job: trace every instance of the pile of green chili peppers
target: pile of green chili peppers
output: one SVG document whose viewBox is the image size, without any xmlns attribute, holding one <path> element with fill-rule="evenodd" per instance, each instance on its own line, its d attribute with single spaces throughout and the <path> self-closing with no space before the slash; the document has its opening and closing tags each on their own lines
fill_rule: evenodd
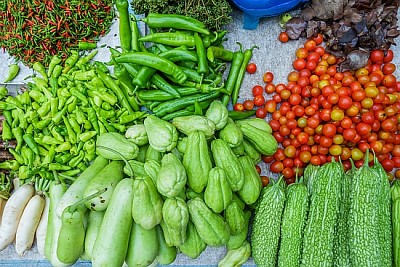
<svg viewBox="0 0 400 267">
<path fill-rule="evenodd" d="M 124 133 L 126 128 L 133 123 L 140 123 L 146 115 L 132 99 L 128 97 L 126 89 L 122 89 L 121 82 L 110 74 L 108 69 L 103 63 L 91 60 L 97 54 L 97 49 L 89 54 L 82 55 L 73 50 L 62 66 L 60 57 L 54 56 L 47 69 L 39 62 L 35 62 L 33 68 L 36 74 L 28 84 L 26 89 L 14 97 L 9 95 L 2 89 L 0 97 L 0 112 L 4 117 L 1 139 L 6 141 L 16 139 L 16 148 L 7 148 L 15 159 L 0 163 L 0 168 L 12 171 L 22 180 L 40 176 L 47 179 L 53 179 L 53 171 L 58 172 L 61 177 L 73 178 L 87 168 L 95 156 L 95 142 L 97 136 L 107 132 L 117 132 Z"/>
<path fill-rule="evenodd" d="M 243 51 L 241 45 L 239 51 L 234 52 L 224 48 L 226 31 L 210 32 L 203 23 L 193 18 L 171 14 L 149 14 L 142 20 L 151 30 L 150 34 L 142 36 L 139 31 L 137 22 L 135 17 L 128 14 L 128 0 L 117 0 L 116 5 L 120 15 L 119 23 L 121 51 L 111 48 L 112 62 L 115 71 L 126 71 L 131 75 L 130 86 L 134 87 L 134 91 L 129 91 L 129 95 L 135 95 L 140 105 L 145 107 L 159 117 L 165 120 L 170 120 L 176 117 L 203 113 L 214 99 L 220 99 L 227 106 L 232 98 L 232 103 L 237 101 L 238 96 L 248 62 L 251 58 L 253 47 Z M 229 65 L 229 77 L 224 82 L 223 73 Z"/>
</svg>

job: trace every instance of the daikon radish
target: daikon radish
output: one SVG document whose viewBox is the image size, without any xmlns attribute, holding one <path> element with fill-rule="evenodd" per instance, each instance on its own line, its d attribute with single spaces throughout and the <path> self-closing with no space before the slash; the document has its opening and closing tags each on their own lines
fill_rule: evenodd
<svg viewBox="0 0 400 267">
<path fill-rule="evenodd" d="M 17 230 L 18 225 L 20 221 L 21 216 L 27 204 L 34 194 L 35 190 L 31 184 L 24 184 L 11 195 L 6 204 L 3 211 L 2 218 L 2 222 L 0 226 L 0 251 L 4 250 L 6 247 L 14 241 Z"/>
<path fill-rule="evenodd" d="M 35 233 L 41 218 L 45 204 L 45 200 L 43 196 L 44 195 L 36 194 L 29 201 L 24 210 L 17 228 L 16 237 L 15 248 L 17 253 L 21 256 L 23 255 L 25 251 L 29 250 L 32 246 L 35 237 Z"/>
<path fill-rule="evenodd" d="M 44 255 L 45 247 L 46 234 L 47 232 L 48 218 L 50 203 L 50 198 L 44 195 L 45 199 L 45 204 L 43 212 L 38 226 L 36 232 L 36 242 L 38 251 L 40 255 Z"/>
</svg>

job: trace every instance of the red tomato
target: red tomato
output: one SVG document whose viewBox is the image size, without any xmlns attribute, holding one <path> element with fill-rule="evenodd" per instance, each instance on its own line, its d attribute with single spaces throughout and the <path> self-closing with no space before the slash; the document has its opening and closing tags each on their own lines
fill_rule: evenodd
<svg viewBox="0 0 400 267">
<path fill-rule="evenodd" d="M 256 64 L 254 63 L 249 63 L 246 68 L 246 71 L 250 74 L 252 74 L 256 72 L 257 68 Z"/>
<path fill-rule="evenodd" d="M 280 42 L 285 43 L 289 41 L 289 37 L 287 33 L 285 32 L 281 32 L 279 35 L 279 41 L 282 41 Z"/>
<path fill-rule="evenodd" d="M 263 87 L 259 85 L 255 85 L 254 87 L 253 85 L 252 92 L 253 96 L 262 95 L 264 91 L 264 88 Z"/>
<path fill-rule="evenodd" d="M 384 58 L 384 54 L 383 50 L 373 50 L 370 54 L 370 58 L 372 62 L 382 62 Z"/>
</svg>

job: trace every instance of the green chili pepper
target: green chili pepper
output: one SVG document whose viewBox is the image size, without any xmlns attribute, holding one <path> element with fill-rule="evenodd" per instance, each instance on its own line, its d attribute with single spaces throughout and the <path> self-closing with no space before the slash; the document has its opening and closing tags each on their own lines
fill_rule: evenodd
<svg viewBox="0 0 400 267">
<path fill-rule="evenodd" d="M 26 128 L 25 133 L 32 134 L 33 134 L 34 129 L 32 124 L 31 124 Z"/>
<path fill-rule="evenodd" d="M 117 97 L 115 95 L 105 92 L 101 92 L 93 91 L 92 93 L 96 96 L 100 98 L 101 100 L 105 101 L 111 105 L 115 105 L 118 101 Z"/>
<path fill-rule="evenodd" d="M 133 113 L 133 111 L 131 107 L 122 90 L 121 89 L 112 78 L 105 73 L 103 72 L 99 69 L 97 69 L 98 74 L 99 76 L 107 87 L 112 90 L 112 91 L 116 96 L 118 99 L 119 103 L 121 103 L 122 107 L 127 109 L 129 113 Z"/>
<path fill-rule="evenodd" d="M 70 142 L 68 141 L 66 142 L 65 142 L 59 145 L 55 148 L 55 151 L 58 153 L 70 150 L 71 148 L 72 147 Z"/>
<path fill-rule="evenodd" d="M 86 119 L 84 114 L 80 108 L 76 108 L 74 112 L 75 115 L 76 113 L 76 119 L 79 124 L 83 124 Z"/>
<path fill-rule="evenodd" d="M 36 116 L 37 114 L 38 116 L 37 111 L 40 107 L 39 103 L 35 102 L 34 101 L 31 105 L 34 110 L 36 110 L 35 113 L 36 111 Z"/>
<path fill-rule="evenodd" d="M 96 156 L 95 152 L 96 148 L 96 144 L 94 140 L 93 139 L 89 139 L 89 140 L 85 142 L 83 149 L 86 153 L 85 154 L 85 160 L 87 160 L 89 162 L 93 160 Z"/>
<path fill-rule="evenodd" d="M 50 118 L 49 118 L 39 121 L 34 125 L 36 129 L 43 130 L 52 122 L 52 119 Z"/>
<path fill-rule="evenodd" d="M 76 88 L 71 88 L 70 91 L 71 95 L 72 94 L 71 98 L 73 96 L 77 98 L 83 103 L 86 105 L 88 104 L 88 102 L 87 97 Z"/>
<path fill-rule="evenodd" d="M 214 62 L 216 58 L 217 59 L 220 59 L 224 61 L 228 61 L 229 62 L 233 60 L 233 52 L 220 47 L 212 46 L 211 46 L 207 48 L 207 57 L 210 62 Z"/>
<path fill-rule="evenodd" d="M 52 163 L 54 159 L 56 152 L 55 150 L 56 146 L 54 145 L 52 145 L 49 150 L 42 163 L 44 165 L 46 165 Z"/>
<path fill-rule="evenodd" d="M 25 142 L 33 152 L 37 155 L 39 155 L 39 152 L 38 147 L 34 139 L 32 134 L 26 133 L 23 135 L 23 139 Z"/>
<path fill-rule="evenodd" d="M 66 114 L 68 107 L 66 104 L 63 108 L 52 117 L 52 120 L 56 125 L 60 123 L 62 119 L 62 117 Z"/>
<path fill-rule="evenodd" d="M 93 42 L 89 42 L 79 41 L 78 44 L 78 49 L 81 50 L 92 50 L 97 48 L 97 44 Z"/>
<path fill-rule="evenodd" d="M 85 142 L 92 138 L 93 137 L 97 135 L 97 131 L 86 131 L 88 132 L 81 133 L 79 136 L 79 140 L 83 142 Z"/>
<path fill-rule="evenodd" d="M 15 104 L 9 103 L 2 101 L 0 101 L 0 110 L 11 110 L 17 108 L 17 106 Z"/>
<path fill-rule="evenodd" d="M 232 103 L 233 105 L 236 104 L 241 86 L 246 72 L 246 68 L 251 59 L 253 53 L 253 49 L 255 48 L 259 48 L 257 46 L 253 46 L 252 48 L 246 50 L 244 53 L 242 64 L 237 74 L 236 79 L 232 93 Z"/>
<path fill-rule="evenodd" d="M 143 46 L 142 42 L 139 42 L 138 38 L 139 39 L 141 35 L 139 29 L 136 19 L 135 15 L 132 15 L 132 18 L 130 19 L 131 37 L 131 50 L 134 51 L 138 51 L 136 52 L 143 51 Z"/>
<path fill-rule="evenodd" d="M 107 132 L 116 132 L 117 130 L 109 124 L 105 118 L 101 117 L 99 119 L 103 126 L 106 128 Z"/>
<path fill-rule="evenodd" d="M 124 124 L 135 121 L 136 120 L 140 118 L 142 118 L 148 113 L 144 112 L 135 112 L 135 113 L 119 117 L 119 122 L 120 124 Z"/>
<path fill-rule="evenodd" d="M 93 64 L 95 68 L 98 68 L 102 70 L 103 72 L 108 73 L 109 71 L 108 67 L 102 62 L 98 61 L 95 61 Z M 97 76 L 92 79 L 93 82 L 93 79 L 97 79 L 101 81 Z"/>
<path fill-rule="evenodd" d="M 19 167 L 18 174 L 18 178 L 22 180 L 24 180 L 30 177 L 30 173 L 29 168 L 30 167 L 26 166 L 23 165 Z"/>
<path fill-rule="evenodd" d="M 66 171 L 71 169 L 71 167 L 69 166 L 58 163 L 50 163 L 48 166 L 48 170 L 51 171 L 55 170 L 56 171 Z"/>
<path fill-rule="evenodd" d="M 129 8 L 129 4 L 128 0 L 117 0 L 116 3 L 116 7 L 118 11 L 119 15 L 119 36 L 121 48 L 125 51 L 130 51 L 131 49 L 132 35 L 131 29 L 130 18 L 128 8 Z"/>
<path fill-rule="evenodd" d="M 158 43 L 166 45 L 174 46 L 176 47 L 184 45 L 184 46 L 193 47 L 195 46 L 195 41 L 193 35 L 185 34 L 187 33 L 177 32 L 158 32 L 156 33 L 152 33 L 139 38 L 140 43 L 141 42 L 149 42 Z"/>
<path fill-rule="evenodd" d="M 50 146 L 47 146 L 47 148 L 48 148 L 47 150 L 45 147 L 38 145 L 39 152 L 39 156 L 41 157 L 45 157 L 48 153 L 48 150 L 49 148 L 50 150 Z"/>
<path fill-rule="evenodd" d="M 83 124 L 85 130 L 89 130 L 93 128 L 93 127 L 90 121 L 89 120 L 85 120 Z"/>
<path fill-rule="evenodd" d="M 76 133 L 74 131 L 69 123 L 68 119 L 64 116 L 63 117 L 63 121 L 65 126 L 67 130 L 69 141 L 71 144 L 75 144 L 77 141 Z"/>
<path fill-rule="evenodd" d="M 47 77 L 51 77 L 53 73 L 53 71 L 56 65 L 57 65 L 62 62 L 62 60 L 58 55 L 54 55 L 51 59 L 48 67 L 47 73 Z"/>
<path fill-rule="evenodd" d="M 37 90 L 31 90 L 30 92 L 29 90 L 29 95 L 34 101 L 38 103 L 42 103 L 46 101 L 46 98 L 44 94 Z"/>
<path fill-rule="evenodd" d="M 48 101 L 44 103 L 43 103 L 39 109 L 37 111 L 38 115 L 42 118 L 46 116 L 50 111 L 51 107 L 51 103 L 52 102 Z"/>
<path fill-rule="evenodd" d="M 113 109 L 113 107 L 107 102 L 102 102 L 101 107 L 103 109 L 108 111 Z"/>
<path fill-rule="evenodd" d="M 28 91 L 24 91 L 23 93 L 18 96 L 20 96 L 19 100 L 22 105 L 27 105 L 27 106 L 31 105 L 31 98 Z"/>
<path fill-rule="evenodd" d="M 230 69 L 227 80 L 226 81 L 225 88 L 231 95 L 233 91 L 237 80 L 237 77 L 241 68 L 244 57 L 244 53 L 240 50 L 235 52 L 233 57 Z M 224 94 L 221 100 L 224 105 L 228 105 L 230 99 L 230 95 L 226 94 Z"/>
<path fill-rule="evenodd" d="M 161 75 L 157 74 L 155 74 L 151 79 L 151 81 L 157 88 L 170 94 L 176 97 L 176 98 L 180 98 L 181 97 L 178 91 L 164 79 Z"/>
<path fill-rule="evenodd" d="M 171 61 L 160 56 L 145 52 L 129 52 L 124 54 L 123 54 L 114 60 L 118 63 L 130 63 L 137 64 L 150 67 L 158 70 L 164 73 L 173 77 L 177 80 L 179 84 L 183 84 L 186 80 L 186 75 L 176 64 Z"/>
<path fill-rule="evenodd" d="M 48 82 L 48 74 L 47 76 L 46 70 L 44 66 L 41 62 L 37 61 L 32 65 L 32 69 L 39 73 L 46 82 L 47 85 Z"/>
<path fill-rule="evenodd" d="M 171 113 L 186 107 L 190 105 L 193 105 L 195 101 L 201 102 L 204 101 L 211 99 L 215 99 L 220 93 L 217 91 L 211 91 L 213 92 L 202 94 L 204 93 L 187 96 L 186 96 L 176 100 L 175 99 L 173 100 L 165 101 L 160 104 L 153 109 L 153 111 L 157 116 L 162 117 L 169 113 Z"/>
<path fill-rule="evenodd" d="M 208 73 L 208 62 L 206 54 L 206 50 L 203 41 L 200 36 L 196 31 L 194 34 L 194 37 L 196 49 L 198 61 L 198 65 L 197 72 L 203 75 L 207 73 Z"/>
<path fill-rule="evenodd" d="M 72 50 L 71 53 L 71 54 L 65 61 L 64 69 L 63 69 L 62 73 L 68 73 L 74 65 L 75 65 L 79 58 L 79 53 L 76 51 Z"/>
<path fill-rule="evenodd" d="M 50 116 L 53 117 L 57 114 L 58 110 L 58 97 L 54 97 L 50 99 Z"/>
<path fill-rule="evenodd" d="M 74 131 L 76 135 L 79 135 L 81 132 L 81 128 L 79 124 L 75 118 L 71 116 L 68 118 L 69 122 L 69 123 L 71 127 Z"/>
<path fill-rule="evenodd" d="M 79 169 L 70 169 L 72 170 L 65 171 L 60 174 L 73 177 L 79 175 L 77 174 L 81 173 L 81 170 Z"/>
<path fill-rule="evenodd" d="M 23 143 L 23 131 L 21 127 L 16 127 L 11 130 L 12 132 L 12 134 L 16 140 L 16 148 L 15 146 L 16 151 L 20 151 L 21 148 Z M 4 132 L 4 127 L 3 130 Z"/>
<path fill-rule="evenodd" d="M 49 136 L 45 135 L 44 137 L 43 135 L 42 141 L 44 144 L 51 145 L 59 145 L 63 143 L 59 140 L 51 136 Z"/>
<path fill-rule="evenodd" d="M 75 72 L 73 77 L 75 80 L 82 81 L 88 81 L 97 76 L 95 70 L 93 69 L 85 71 L 79 71 Z"/>
<path fill-rule="evenodd" d="M 50 126 L 52 127 L 48 127 L 50 128 L 50 132 L 53 137 L 61 143 L 63 143 L 65 141 L 63 136 L 57 131 L 58 127 L 56 126 Z"/>
<path fill-rule="evenodd" d="M 246 119 L 250 117 L 255 115 L 256 111 L 254 110 L 251 110 L 247 111 L 229 111 L 228 115 L 231 119 L 236 120 Z"/>
<path fill-rule="evenodd" d="M 9 148 L 8 151 L 13 155 L 15 160 L 21 165 L 25 164 L 23 163 L 25 162 L 23 157 L 17 152 L 13 148 Z"/>
<path fill-rule="evenodd" d="M 58 79 L 54 77 L 50 77 L 49 79 L 49 83 L 51 88 L 51 92 L 53 96 L 57 94 L 56 93 L 59 87 L 58 84 Z"/>
<path fill-rule="evenodd" d="M 84 65 L 88 63 L 98 52 L 98 50 L 95 50 L 93 51 L 84 57 L 80 58 L 78 61 L 77 63 L 76 61 L 76 66 L 81 69 L 82 69 Z"/>
<path fill-rule="evenodd" d="M 78 155 L 70 160 L 68 164 L 69 166 L 73 168 L 77 166 L 84 158 L 85 157 L 85 153 L 82 151 L 80 151 Z"/>
<path fill-rule="evenodd" d="M 193 18 L 181 15 L 173 14 L 163 14 L 149 13 L 146 18 L 141 19 L 151 28 L 171 28 L 185 30 L 193 31 L 205 34 L 205 35 L 209 35 L 210 33 L 206 28 L 204 24 L 198 20 Z"/>
<path fill-rule="evenodd" d="M 60 65 L 56 65 L 53 70 L 51 76 L 53 78 L 57 78 L 57 83 L 58 81 L 58 76 L 59 78 L 62 73 L 63 69 L 64 68 Z"/>
<path fill-rule="evenodd" d="M 5 121 L 10 125 L 12 125 L 13 121 L 12 111 L 8 110 L 4 110 L 2 111 L 4 118 L 5 116 Z"/>
<path fill-rule="evenodd" d="M 9 93 L 6 87 L 2 86 L 0 86 L 0 99 L 1 99 L 8 95 Z"/>
<path fill-rule="evenodd" d="M 8 67 L 8 75 L 4 81 L 2 82 L 6 83 L 12 81 L 18 74 L 20 69 L 19 65 L 15 64 L 10 64 Z"/>
<path fill-rule="evenodd" d="M 123 133 L 126 131 L 126 126 L 121 124 L 115 123 L 111 123 L 109 124 L 120 132 Z"/>
<path fill-rule="evenodd" d="M 68 113 L 72 113 L 76 108 L 78 104 L 78 99 L 76 97 L 72 96 L 71 95 L 72 101 L 73 102 L 68 103 L 68 101 L 67 102 L 68 104 L 67 105 L 68 107 L 67 106 L 67 111 Z"/>
<path fill-rule="evenodd" d="M 21 155 L 24 159 L 24 164 L 29 166 L 31 167 L 33 166 L 34 156 L 34 152 L 27 146 L 22 146 L 21 151 Z"/>
<path fill-rule="evenodd" d="M 16 171 L 18 171 L 18 170 L 20 166 L 20 165 L 17 160 L 6 160 L 8 161 L 1 162 L 0 165 L 0 169 Z"/>
<path fill-rule="evenodd" d="M 66 154 L 56 154 L 54 159 L 56 162 L 60 164 L 64 164 L 68 162 L 73 156 L 69 153 L 64 153 Z"/>
</svg>

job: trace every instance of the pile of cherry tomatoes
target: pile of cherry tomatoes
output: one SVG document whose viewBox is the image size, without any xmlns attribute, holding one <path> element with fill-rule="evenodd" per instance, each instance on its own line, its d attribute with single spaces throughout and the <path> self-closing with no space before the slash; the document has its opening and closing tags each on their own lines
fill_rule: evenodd
<svg viewBox="0 0 400 267">
<path fill-rule="evenodd" d="M 366 67 L 353 71 L 338 72 L 337 67 L 339 60 L 334 55 L 327 53 L 322 45 L 323 37 L 319 35 L 315 38 L 306 40 L 303 46 L 297 49 L 292 71 L 287 75 L 287 83 L 274 84 L 274 74 L 266 71 L 263 75 L 264 85 L 257 85 L 252 88 L 253 99 L 247 100 L 234 106 L 234 110 L 251 110 L 256 108 L 256 117 L 265 118 L 269 113 L 271 118 L 269 122 L 275 138 L 281 145 L 273 156 L 263 156 L 263 161 L 270 164 L 270 171 L 283 175 L 287 183 L 291 183 L 295 180 L 296 174 L 301 175 L 307 164 L 320 165 L 334 158 L 341 160 L 345 169 L 351 169 L 351 159 L 356 167 L 360 167 L 364 162 L 366 151 L 373 151 L 391 179 L 395 177 L 400 179 L 400 145 L 400 83 L 394 75 L 396 67 L 392 62 L 393 58 L 393 51 L 374 50 L 370 53 L 370 57 Z M 256 73 L 256 65 L 252 62 L 246 70 L 250 73 Z M 271 97 L 265 98 L 268 93 Z"/>
</svg>

